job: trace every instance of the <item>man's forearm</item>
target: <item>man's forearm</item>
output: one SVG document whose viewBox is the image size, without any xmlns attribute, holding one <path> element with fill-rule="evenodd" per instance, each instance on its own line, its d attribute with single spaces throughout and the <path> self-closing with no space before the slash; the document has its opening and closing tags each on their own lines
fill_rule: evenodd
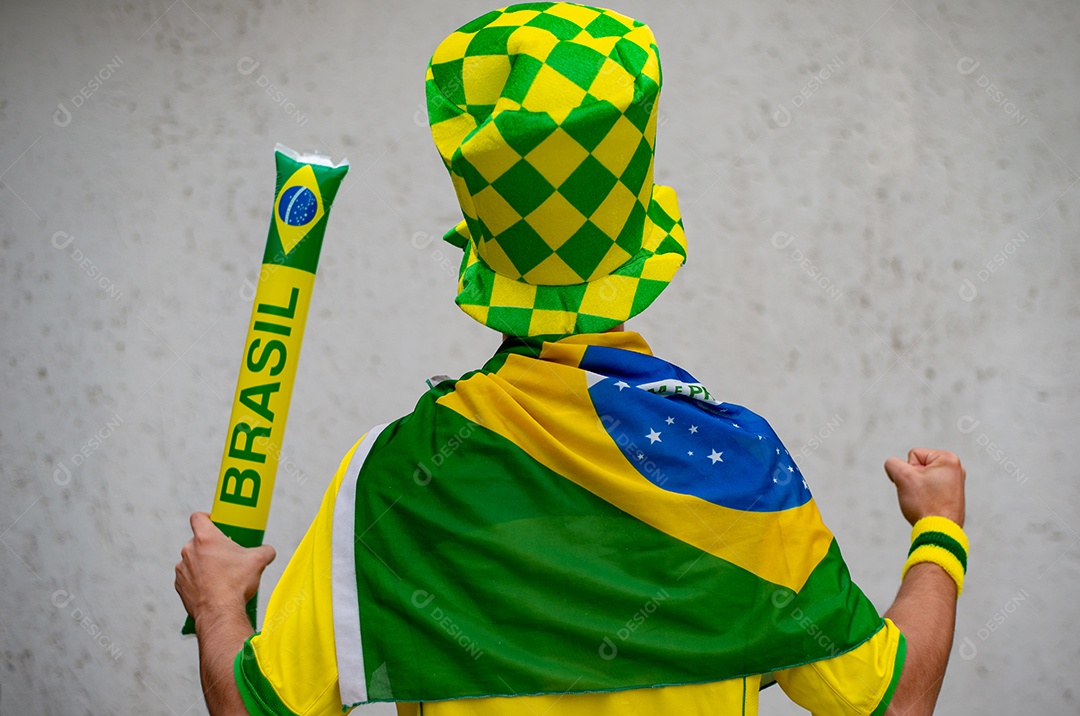
<svg viewBox="0 0 1080 716">
<path fill-rule="evenodd" d="M 238 606 L 208 610 L 196 618 L 196 633 L 199 641 L 201 682 L 210 716 L 246 716 L 248 712 L 241 698 L 233 673 L 233 663 L 236 655 L 242 648 L 245 641 L 253 632 L 241 601 Z"/>
<path fill-rule="evenodd" d="M 887 713 L 891 715 L 916 716 L 932 714 L 941 687 L 951 648 L 954 632 L 957 595 L 956 583 L 940 566 L 930 563 L 921 563 L 913 566 L 908 572 L 892 605 L 884 615 L 893 621 L 904 635 L 907 646 L 905 662 L 901 677 Z"/>
<path fill-rule="evenodd" d="M 195 619 L 195 628 L 199 643 L 201 681 L 209 712 L 213 716 L 246 716 L 247 712 L 233 674 L 233 662 L 246 640 L 253 632 L 245 611 L 245 601 L 257 592 L 261 575 L 266 566 L 273 561 L 276 553 L 269 545 L 246 548 L 232 541 L 213 522 L 208 513 L 198 512 L 191 516 L 193 536 L 181 549 L 181 560 L 176 566 L 176 589 L 187 611 Z"/>
</svg>

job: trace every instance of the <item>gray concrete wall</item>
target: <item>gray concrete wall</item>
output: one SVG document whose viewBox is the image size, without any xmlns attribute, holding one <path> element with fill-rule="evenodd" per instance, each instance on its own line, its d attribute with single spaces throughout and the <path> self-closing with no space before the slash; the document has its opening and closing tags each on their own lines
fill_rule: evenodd
<svg viewBox="0 0 1080 716">
<path fill-rule="evenodd" d="M 18 2 L 0 7 L 0 395 L 0 600 L 0 713 L 202 713 L 194 642 L 177 638 L 181 607 L 171 583 L 189 512 L 209 507 L 250 304 L 240 292 L 257 274 L 272 195 L 274 142 L 348 157 L 354 166 L 334 209 L 310 317 L 268 537 L 284 556 L 296 547 L 342 454 L 365 428 L 408 411 L 428 375 L 475 369 L 499 341 L 453 306 L 455 249 L 422 239 L 452 226 L 459 212 L 423 119 L 424 64 L 442 36 L 491 6 L 481 2 Z M 656 306 L 629 325 L 726 399 L 767 415 L 799 461 L 858 581 L 882 611 L 894 595 L 909 535 L 880 463 L 918 444 L 953 449 L 967 464 L 972 558 L 940 714 L 1077 714 L 1080 489 L 1075 455 L 1078 328 L 1080 116 L 1080 9 L 1075 2 L 771 2 L 756 3 L 622 2 L 618 8 L 653 25 L 666 70 L 656 178 L 680 190 L 691 260 Z M 765 713 L 797 713 L 774 688 L 764 698 Z M 287 561 L 279 558 L 264 578 L 264 601 Z"/>
</svg>

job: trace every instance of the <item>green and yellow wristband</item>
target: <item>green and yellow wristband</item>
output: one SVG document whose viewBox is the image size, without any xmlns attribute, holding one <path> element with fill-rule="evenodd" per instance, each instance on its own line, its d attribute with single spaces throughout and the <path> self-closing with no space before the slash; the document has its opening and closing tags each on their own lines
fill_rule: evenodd
<svg viewBox="0 0 1080 716">
<path fill-rule="evenodd" d="M 962 528 L 950 519 L 939 516 L 930 516 L 918 520 L 913 527 L 909 555 L 902 572 L 902 580 L 913 565 L 924 562 L 936 563 L 953 579 L 957 586 L 957 597 L 962 593 L 964 578 L 966 573 L 969 542 Z"/>
</svg>

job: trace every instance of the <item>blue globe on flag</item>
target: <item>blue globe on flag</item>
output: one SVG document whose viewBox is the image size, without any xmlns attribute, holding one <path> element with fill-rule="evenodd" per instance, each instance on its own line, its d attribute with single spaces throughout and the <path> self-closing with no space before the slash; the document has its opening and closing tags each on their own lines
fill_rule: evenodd
<svg viewBox="0 0 1080 716">
<path fill-rule="evenodd" d="M 278 207 L 279 216 L 282 221 L 291 226 L 302 226 L 308 223 L 315 217 L 318 207 L 318 201 L 314 193 L 308 188 L 304 186 L 294 186 L 285 190 L 282 194 Z"/>
</svg>

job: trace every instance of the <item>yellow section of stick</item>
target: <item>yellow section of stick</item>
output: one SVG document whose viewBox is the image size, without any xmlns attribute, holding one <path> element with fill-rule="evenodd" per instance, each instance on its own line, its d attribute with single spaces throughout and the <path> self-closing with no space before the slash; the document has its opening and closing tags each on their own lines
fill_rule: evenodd
<svg viewBox="0 0 1080 716">
<path fill-rule="evenodd" d="M 281 265 L 265 264 L 258 284 L 227 435 L 211 517 L 216 524 L 261 531 L 265 530 L 305 325 L 315 277 L 313 273 Z"/>
</svg>

